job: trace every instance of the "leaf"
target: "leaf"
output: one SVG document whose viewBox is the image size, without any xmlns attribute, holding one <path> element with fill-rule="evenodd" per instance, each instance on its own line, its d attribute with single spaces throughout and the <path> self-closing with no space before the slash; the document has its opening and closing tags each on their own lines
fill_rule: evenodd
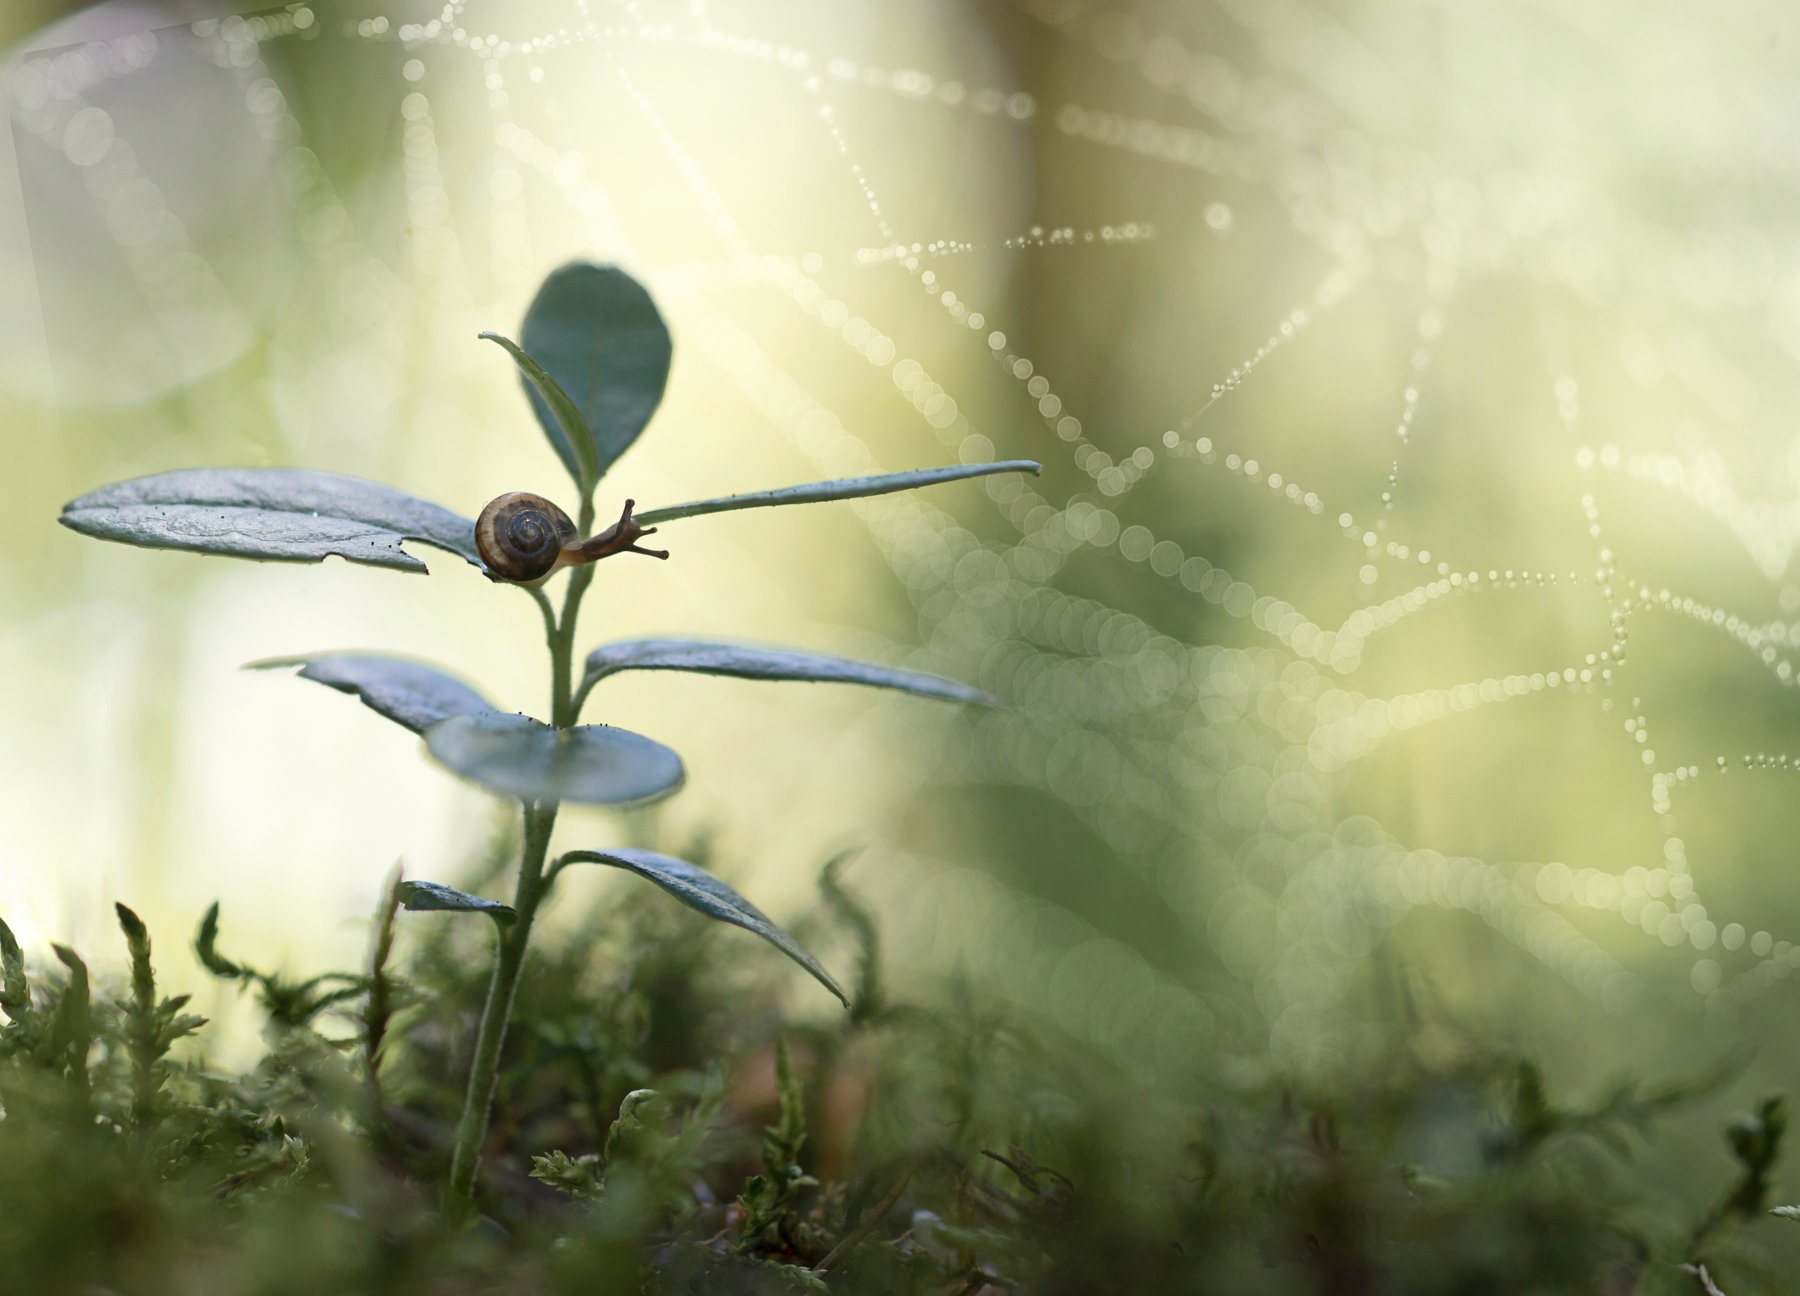
<svg viewBox="0 0 1800 1296">
<path fill-rule="evenodd" d="M 335 555 L 355 563 L 426 572 L 426 565 L 400 547 L 404 540 L 416 540 L 453 552 L 485 571 L 474 545 L 474 523 L 445 508 L 384 485 L 352 477 L 303 469 L 186 469 L 106 485 L 65 505 L 59 521 L 81 534 L 145 547 L 179 549 L 246 558 L 287 561 L 316 561 Z"/>
<path fill-rule="evenodd" d="M 220 954 L 216 948 L 220 916 L 220 904 L 216 900 L 205 913 L 196 934 L 194 946 L 198 959 L 207 970 L 216 976 L 229 979 L 247 978 L 253 975 L 249 970 Z"/>
<path fill-rule="evenodd" d="M 542 367 L 536 360 L 510 339 L 493 332 L 482 332 L 478 337 L 497 343 L 512 356 L 528 386 L 528 391 L 548 409 L 562 434 L 562 443 L 571 446 L 575 462 L 572 470 L 584 499 L 592 492 L 601 472 L 594 440 L 580 411 L 565 391 Z"/>
<path fill-rule="evenodd" d="M 1794 1220 L 1800 1220 L 1800 1206 L 1790 1205 L 1785 1205 L 1772 1208 L 1769 1212 L 1772 1215 Z"/>
<path fill-rule="evenodd" d="M 425 734 L 428 751 L 442 764 L 491 790 L 523 800 L 570 801 L 607 805 L 637 804 L 657 800 L 678 790 L 685 777 L 680 758 L 670 748 L 629 730 L 601 725 L 558 730 L 528 717 L 508 713 L 488 712 L 453 717 L 430 727 Z"/>
<path fill-rule="evenodd" d="M 0 919 L 0 1007 L 16 1018 L 19 1012 L 29 1007 L 30 1001 L 29 988 L 22 949 L 10 927 Z"/>
<path fill-rule="evenodd" d="M 793 1067 L 785 1036 L 778 1033 L 775 1046 L 775 1072 L 778 1107 L 777 1122 L 764 1128 L 763 1155 L 765 1169 L 777 1182 L 791 1190 L 799 1173 L 799 1159 L 806 1140 L 804 1089 Z"/>
<path fill-rule="evenodd" d="M 115 902 L 115 912 L 127 942 L 130 958 L 133 990 L 139 1010 L 146 1014 L 154 1010 L 154 976 L 151 963 L 152 943 L 146 925 L 136 913 L 122 903 Z"/>
<path fill-rule="evenodd" d="M 648 638 L 620 641 L 599 647 L 587 656 L 584 689 L 611 674 L 626 670 L 676 670 L 751 679 L 849 683 L 885 688 L 948 701 L 992 705 L 994 700 L 976 689 L 939 676 L 805 651 L 736 642 L 681 638 Z"/>
<path fill-rule="evenodd" d="M 52 951 L 68 970 L 69 978 L 52 1020 L 51 1045 L 55 1052 L 61 1054 L 78 1086 L 85 1091 L 88 1077 L 87 1060 L 93 1036 L 89 969 L 73 948 L 53 942 Z"/>
<path fill-rule="evenodd" d="M 646 850 L 621 848 L 600 851 L 572 851 L 561 857 L 561 864 L 588 862 L 623 868 L 651 881 L 682 902 L 716 920 L 748 930 L 772 944 L 805 969 L 848 1006 L 849 1000 L 843 989 L 810 954 L 750 902 L 719 879 L 690 862 Z"/>
<path fill-rule="evenodd" d="M 636 520 L 645 526 L 723 511 L 811 503 L 878 495 L 982 476 L 1014 471 L 1041 472 L 1041 465 L 1031 460 L 1013 460 L 831 480 L 694 502 L 637 513 Z"/>
<path fill-rule="evenodd" d="M 547 278 L 527 311 L 520 339 L 522 346 L 569 398 L 587 427 L 595 454 L 596 480 L 630 447 L 659 406 L 668 378 L 673 348 L 669 333 L 646 289 L 621 269 L 578 262 L 560 267 Z M 578 484 L 582 481 L 581 460 L 547 400 L 527 380 L 526 389 L 534 411 L 553 447 Z"/>
<path fill-rule="evenodd" d="M 461 911 L 486 913 L 499 923 L 508 923 L 516 919 L 517 913 L 511 906 L 432 882 L 407 880 L 399 883 L 395 890 L 403 907 L 410 911 Z"/>
<path fill-rule="evenodd" d="M 267 669 L 300 666 L 299 676 L 359 698 L 368 708 L 418 734 L 451 716 L 494 711 L 493 704 L 467 684 L 431 666 L 406 658 L 370 653 L 325 653 L 264 660 L 251 663 L 245 669 Z"/>
</svg>

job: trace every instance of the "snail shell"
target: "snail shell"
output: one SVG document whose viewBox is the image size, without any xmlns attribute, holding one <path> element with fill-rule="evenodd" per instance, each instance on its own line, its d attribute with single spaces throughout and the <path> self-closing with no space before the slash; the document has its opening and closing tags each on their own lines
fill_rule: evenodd
<svg viewBox="0 0 1800 1296">
<path fill-rule="evenodd" d="M 567 514 L 543 497 L 525 492 L 512 492 L 496 498 L 483 509 L 476 523 L 476 545 L 480 556 L 493 574 L 512 583 L 534 584 L 548 577 L 560 565 L 565 564 L 564 550 L 578 541 L 577 529 Z"/>
</svg>

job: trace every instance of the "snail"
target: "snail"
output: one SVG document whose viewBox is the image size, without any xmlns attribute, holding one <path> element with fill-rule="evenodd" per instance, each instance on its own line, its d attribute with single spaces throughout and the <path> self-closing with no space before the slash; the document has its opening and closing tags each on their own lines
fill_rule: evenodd
<svg viewBox="0 0 1800 1296">
<path fill-rule="evenodd" d="M 574 523 L 564 511 L 544 497 L 525 492 L 512 492 L 496 498 L 483 509 L 475 525 L 476 548 L 493 577 L 525 585 L 539 584 L 561 567 L 593 562 L 619 552 L 635 552 L 666 560 L 669 552 L 638 547 L 637 540 L 656 531 L 640 527 L 632 517 L 635 501 L 627 499 L 618 522 L 607 530 L 583 541 Z"/>
</svg>

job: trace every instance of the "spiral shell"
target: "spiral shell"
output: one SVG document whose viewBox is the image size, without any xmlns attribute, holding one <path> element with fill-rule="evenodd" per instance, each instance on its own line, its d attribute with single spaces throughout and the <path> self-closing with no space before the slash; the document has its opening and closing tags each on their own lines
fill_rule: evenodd
<svg viewBox="0 0 1800 1296">
<path fill-rule="evenodd" d="M 496 577 L 528 585 L 543 580 L 558 566 L 565 547 L 577 541 L 577 528 L 565 512 L 543 497 L 525 492 L 512 492 L 496 498 L 483 509 L 476 523 L 476 546 L 483 561 Z"/>
</svg>

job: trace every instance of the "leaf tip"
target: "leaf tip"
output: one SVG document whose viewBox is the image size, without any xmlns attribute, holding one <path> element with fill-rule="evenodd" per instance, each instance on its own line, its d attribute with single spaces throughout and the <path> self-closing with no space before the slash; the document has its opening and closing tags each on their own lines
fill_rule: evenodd
<svg viewBox="0 0 1800 1296">
<path fill-rule="evenodd" d="M 115 912 L 122 928 L 128 936 L 134 938 L 146 933 L 147 929 L 141 918 L 130 908 L 121 902 L 115 902 Z"/>
</svg>

